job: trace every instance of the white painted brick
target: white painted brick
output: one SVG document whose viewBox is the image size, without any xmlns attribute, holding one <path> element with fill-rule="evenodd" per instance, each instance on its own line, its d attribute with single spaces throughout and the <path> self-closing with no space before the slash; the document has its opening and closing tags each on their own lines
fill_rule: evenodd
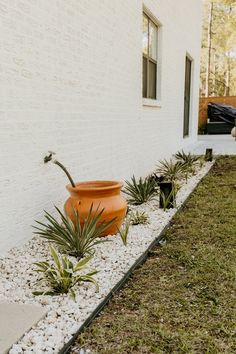
<svg viewBox="0 0 236 354">
<path fill-rule="evenodd" d="M 65 188 L 67 181 L 56 166 L 45 166 L 42 161 L 48 149 L 55 150 L 59 159 L 64 162 L 76 179 L 83 180 L 108 178 L 115 179 L 129 178 L 132 174 L 143 175 L 150 171 L 160 158 L 167 157 L 177 149 L 196 139 L 198 96 L 201 0 L 145 0 L 144 4 L 162 24 L 162 66 L 161 107 L 144 107 L 142 102 L 142 0 L 0 0 L 0 149 L 1 153 L 0 164 L 0 254 L 4 254 L 10 247 L 21 243 L 32 236 L 31 226 L 35 218 L 41 218 L 43 209 L 53 211 L 53 203 L 61 207 L 67 195 Z M 194 60 L 191 137 L 182 140 L 185 52 L 190 54 Z"/>
</svg>

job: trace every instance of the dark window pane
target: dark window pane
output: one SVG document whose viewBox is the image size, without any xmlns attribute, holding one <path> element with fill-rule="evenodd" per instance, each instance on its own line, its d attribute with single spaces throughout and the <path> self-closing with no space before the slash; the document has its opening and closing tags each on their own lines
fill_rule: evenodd
<svg viewBox="0 0 236 354">
<path fill-rule="evenodd" d="M 146 14 L 143 14 L 143 97 L 146 98 L 156 99 L 157 93 L 156 82 L 157 84 L 157 56 L 158 58 L 157 52 L 158 28 L 150 19 Z"/>
<path fill-rule="evenodd" d="M 190 104 L 191 86 L 191 60 L 187 57 L 186 56 L 185 75 L 185 84 L 184 103 L 184 136 L 188 136 L 189 134 L 189 124 L 190 108 Z"/>
<path fill-rule="evenodd" d="M 148 80 L 149 92 L 149 98 L 156 99 L 156 83 L 157 65 L 154 63 L 150 61 L 149 62 L 149 76 Z"/>
<path fill-rule="evenodd" d="M 143 58 L 143 97 L 146 98 L 147 98 L 147 60 L 144 56 Z"/>
</svg>

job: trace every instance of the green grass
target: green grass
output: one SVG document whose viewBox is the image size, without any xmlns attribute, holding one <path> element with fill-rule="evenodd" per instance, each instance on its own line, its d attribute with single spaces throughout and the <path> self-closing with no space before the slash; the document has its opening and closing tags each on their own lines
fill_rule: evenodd
<svg viewBox="0 0 236 354">
<path fill-rule="evenodd" d="M 164 238 L 166 242 L 154 249 L 144 265 L 134 272 L 132 277 L 121 291 L 116 294 L 101 314 L 83 334 L 79 336 L 75 348 L 91 349 L 91 353 L 109 354 L 183 353 L 215 354 L 224 353 L 236 353 L 236 300 L 235 296 L 236 244 L 235 238 L 236 230 L 236 157 L 223 157 L 218 159 L 213 168 L 191 197 L 185 207 L 175 216 Z"/>
</svg>

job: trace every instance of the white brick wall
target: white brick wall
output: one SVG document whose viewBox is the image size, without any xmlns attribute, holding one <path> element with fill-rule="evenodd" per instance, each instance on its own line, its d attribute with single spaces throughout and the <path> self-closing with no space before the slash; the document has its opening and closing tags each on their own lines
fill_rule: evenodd
<svg viewBox="0 0 236 354">
<path fill-rule="evenodd" d="M 12 247 L 31 237 L 33 219 L 42 217 L 42 209 L 52 211 L 54 203 L 61 207 L 67 195 L 64 185 L 68 182 L 56 166 L 45 166 L 42 161 L 45 152 L 49 149 L 56 151 L 58 158 L 66 164 L 76 180 L 95 179 L 128 179 L 133 173 L 138 176 L 147 173 L 160 158 L 167 157 L 179 148 L 196 139 L 200 35 L 200 0 L 145 0 L 145 5 L 162 24 L 162 67 L 161 107 L 144 107 L 142 103 L 142 10 L 143 4 L 140 0 L 0 0 L 0 157 L 0 256 Z M 184 68 L 186 51 L 194 60 L 191 131 L 191 138 L 182 140 L 183 120 Z"/>
</svg>

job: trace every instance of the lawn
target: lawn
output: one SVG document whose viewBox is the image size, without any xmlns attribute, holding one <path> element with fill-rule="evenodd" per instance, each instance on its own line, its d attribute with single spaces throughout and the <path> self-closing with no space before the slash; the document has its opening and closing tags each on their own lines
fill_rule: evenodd
<svg viewBox="0 0 236 354">
<path fill-rule="evenodd" d="M 236 317 L 235 282 L 236 258 L 236 243 L 235 239 L 236 229 L 236 157 L 221 157 L 217 161 L 208 175 L 201 183 L 184 207 L 174 218 L 160 245 L 153 250 L 144 265 L 134 272 L 132 277 L 121 291 L 116 294 L 105 309 L 86 331 L 78 337 L 77 341 L 71 353 L 78 353 L 79 348 L 90 349 L 92 354 L 153 353 L 196 353 L 203 354 L 236 353 L 235 325 Z"/>
</svg>

